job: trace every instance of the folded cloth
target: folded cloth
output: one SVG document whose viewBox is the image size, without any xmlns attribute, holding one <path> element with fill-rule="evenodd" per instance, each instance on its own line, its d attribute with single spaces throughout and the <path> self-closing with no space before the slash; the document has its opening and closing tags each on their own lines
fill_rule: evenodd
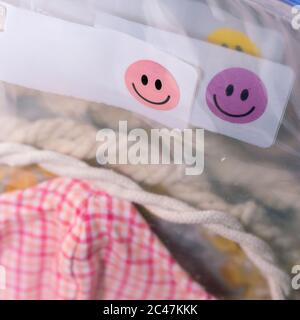
<svg viewBox="0 0 300 320">
<path fill-rule="evenodd" d="M 65 178 L 55 178 L 31 188 L 11 193 L 5 193 L 0 196 L 0 265 L 5 272 L 5 288 L 0 288 L 0 299 L 55 299 L 77 300 L 92 299 L 215 299 L 189 277 L 174 260 L 149 227 L 135 207 L 131 203 L 112 197 L 106 193 L 96 189 L 87 182 Z"/>
</svg>

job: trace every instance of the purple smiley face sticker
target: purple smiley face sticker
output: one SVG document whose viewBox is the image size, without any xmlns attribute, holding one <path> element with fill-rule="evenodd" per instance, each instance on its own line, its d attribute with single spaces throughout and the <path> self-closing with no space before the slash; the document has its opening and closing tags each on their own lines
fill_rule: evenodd
<svg viewBox="0 0 300 320">
<path fill-rule="evenodd" d="M 246 69 L 240 68 L 231 68 L 223 71 L 216 75 L 211 81 L 208 86 L 206 94 L 206 101 L 211 111 L 219 118 L 230 123 L 243 124 L 252 122 L 260 118 L 264 113 L 267 107 L 268 101 L 268 97 L 266 87 L 260 78 L 254 73 Z"/>
</svg>

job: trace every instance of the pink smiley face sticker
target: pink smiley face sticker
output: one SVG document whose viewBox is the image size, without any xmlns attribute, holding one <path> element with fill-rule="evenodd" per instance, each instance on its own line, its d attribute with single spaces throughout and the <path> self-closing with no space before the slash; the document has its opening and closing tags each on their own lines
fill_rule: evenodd
<svg viewBox="0 0 300 320">
<path fill-rule="evenodd" d="M 141 60 L 130 65 L 125 74 L 125 82 L 129 91 L 134 98 L 145 106 L 158 110 L 170 110 L 174 108 L 178 105 L 180 98 L 180 91 L 177 82 L 171 73 L 163 66 L 153 61 L 147 60 Z"/>
<path fill-rule="evenodd" d="M 211 81 L 208 86 L 206 94 L 206 100 L 210 110 L 219 118 L 230 123 L 243 124 L 252 122 L 260 118 L 265 112 L 267 107 L 268 101 L 267 89 L 261 79 L 254 72 L 241 68 L 230 68 L 218 73 Z"/>
</svg>

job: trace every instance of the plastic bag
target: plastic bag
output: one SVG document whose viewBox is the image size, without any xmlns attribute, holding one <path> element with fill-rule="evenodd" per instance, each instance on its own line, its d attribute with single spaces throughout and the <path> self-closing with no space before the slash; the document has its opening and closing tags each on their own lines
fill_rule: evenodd
<svg viewBox="0 0 300 320">
<path fill-rule="evenodd" d="M 4 49 L 0 53 L 1 107 L 0 141 L 21 142 L 71 155 L 95 163 L 95 135 L 98 129 L 111 128 L 119 130 L 119 120 L 127 121 L 129 129 L 144 128 L 149 131 L 154 127 L 205 128 L 205 164 L 201 176 L 187 176 L 172 166 L 132 165 L 117 164 L 112 167 L 153 188 L 181 199 L 202 209 L 224 210 L 238 217 L 249 231 L 267 241 L 275 251 L 282 267 L 289 275 L 294 265 L 300 264 L 299 237 L 300 215 L 299 186 L 299 122 L 300 30 L 294 30 L 292 22 L 296 17 L 289 5 L 277 0 L 259 1 L 243 0 L 212 1 L 180 0 L 121 0 L 83 1 L 10 0 L 0 2 L 3 6 L 7 3 L 23 9 L 21 19 L 14 25 L 13 7 L 8 6 L 4 18 L 4 30 L 0 35 L 0 44 Z M 211 247 L 198 257 L 196 252 L 204 240 L 197 230 L 166 225 L 154 220 L 157 231 L 176 255 L 195 276 L 199 276 L 192 266 L 194 261 L 203 265 L 206 255 L 214 251 Z M 224 295 L 230 297 L 265 297 L 255 289 L 247 296 L 245 287 L 250 286 L 241 280 L 235 289 L 234 280 L 248 265 L 235 258 L 225 260 L 216 254 L 213 259 L 214 271 L 206 278 L 219 279 L 218 271 L 226 279 L 222 285 L 232 287 Z M 235 256 L 237 249 L 225 249 L 222 243 L 222 250 Z M 299 291 L 292 289 L 292 296 L 299 299 Z M 153 69 L 163 78 L 152 78 Z M 244 286 L 244 294 L 239 293 L 240 286 Z"/>
</svg>

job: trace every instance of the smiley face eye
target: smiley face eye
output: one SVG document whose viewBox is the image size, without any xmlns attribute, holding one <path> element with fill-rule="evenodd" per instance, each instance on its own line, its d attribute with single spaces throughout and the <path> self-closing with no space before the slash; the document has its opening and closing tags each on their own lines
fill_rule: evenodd
<svg viewBox="0 0 300 320">
<path fill-rule="evenodd" d="M 226 95 L 228 96 L 232 96 L 232 95 L 234 92 L 234 87 L 231 83 L 226 89 Z"/>
<path fill-rule="evenodd" d="M 155 86 L 157 90 L 161 90 L 162 88 L 162 84 L 161 80 L 158 79 L 157 81 L 156 79 Z"/>
<path fill-rule="evenodd" d="M 228 48 L 228 45 L 225 43 L 224 43 L 220 45 L 223 46 L 221 47 Z"/>
<path fill-rule="evenodd" d="M 249 91 L 246 89 L 241 92 L 241 96 L 240 96 L 242 101 L 246 101 L 248 99 L 249 95 Z"/>
<path fill-rule="evenodd" d="M 148 77 L 145 75 L 144 75 L 141 77 L 141 81 L 144 86 L 146 86 L 148 83 Z"/>
<path fill-rule="evenodd" d="M 244 51 L 242 47 L 238 45 L 234 48 L 238 51 L 243 52 Z"/>
</svg>

